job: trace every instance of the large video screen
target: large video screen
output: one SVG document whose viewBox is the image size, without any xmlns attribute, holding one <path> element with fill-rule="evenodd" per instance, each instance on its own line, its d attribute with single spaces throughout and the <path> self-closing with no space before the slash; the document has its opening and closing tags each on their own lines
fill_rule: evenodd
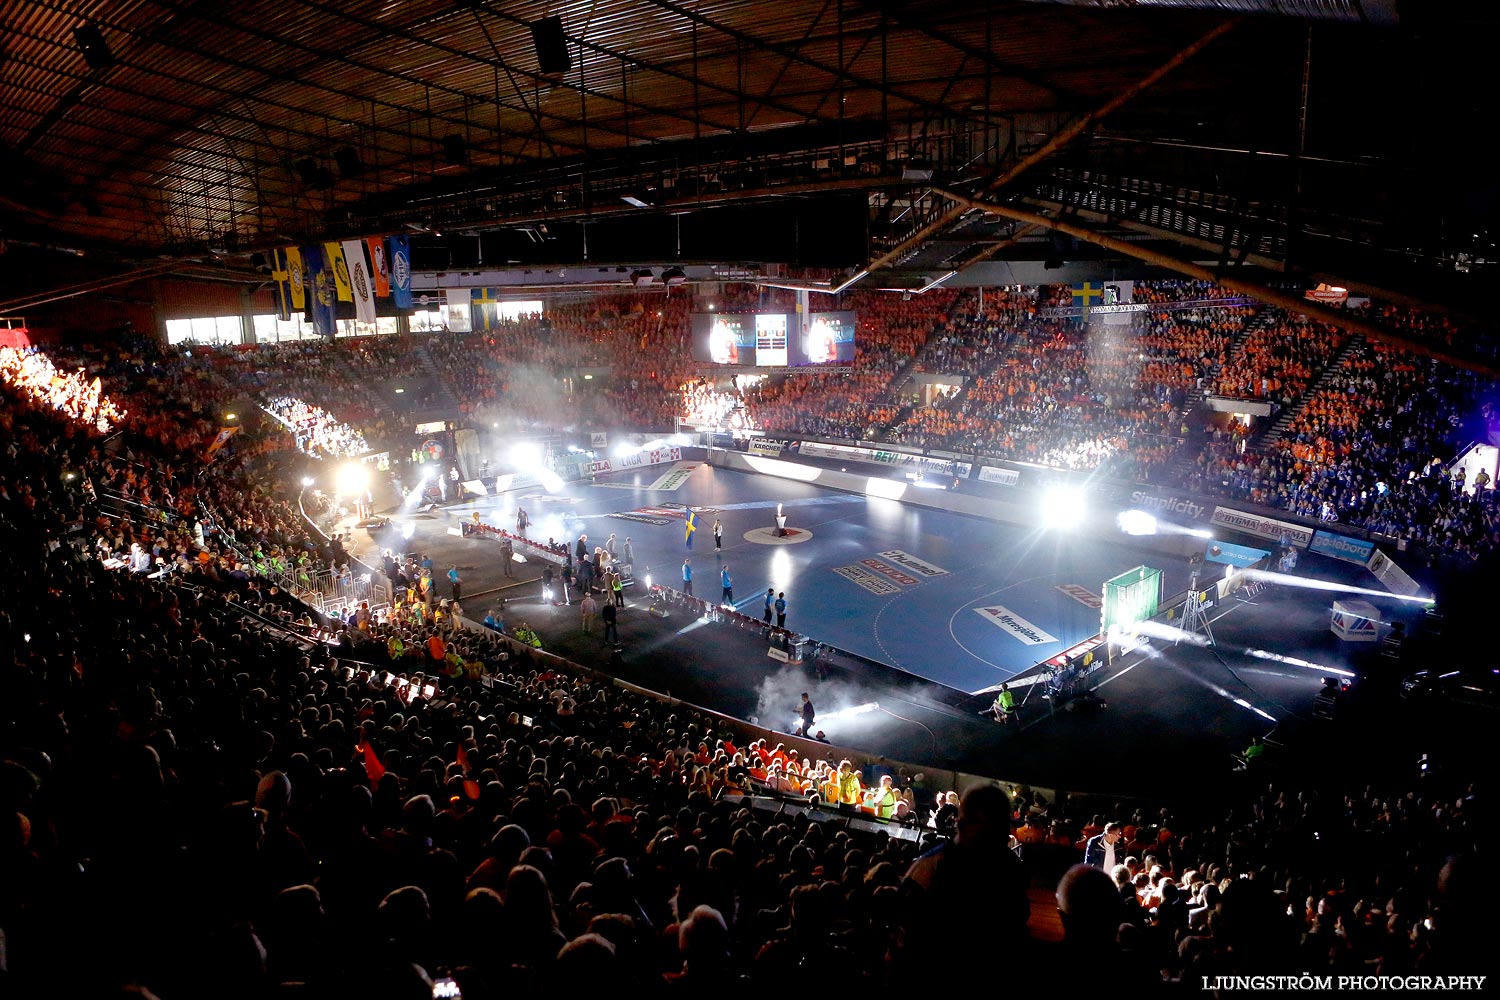
<svg viewBox="0 0 1500 1000">
<path fill-rule="evenodd" d="M 691 316 L 692 353 L 695 360 L 717 364 L 759 367 L 779 367 L 853 362 L 855 352 L 856 313 L 849 311 L 810 313 L 805 333 L 799 332 L 798 316 L 794 314 L 770 313 L 738 314 L 698 313 Z"/>
</svg>

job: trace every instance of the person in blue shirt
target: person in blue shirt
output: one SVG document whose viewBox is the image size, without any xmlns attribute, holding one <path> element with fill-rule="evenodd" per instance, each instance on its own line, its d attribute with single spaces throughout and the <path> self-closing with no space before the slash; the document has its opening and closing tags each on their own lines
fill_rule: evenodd
<svg viewBox="0 0 1500 1000">
<path fill-rule="evenodd" d="M 461 579 L 456 566 L 452 566 L 448 572 L 447 576 L 450 583 L 452 600 L 456 601 L 461 600 Z"/>
<path fill-rule="evenodd" d="M 728 604 L 733 604 L 732 580 L 727 565 L 721 571 L 722 602 Z"/>
<path fill-rule="evenodd" d="M 769 625 L 772 619 L 773 607 L 775 593 L 773 588 L 768 588 L 765 595 L 764 601 L 763 622 Z"/>
<path fill-rule="evenodd" d="M 692 572 L 690 563 L 690 559 L 685 558 L 682 565 L 683 592 L 691 597 L 693 593 L 692 582 Z"/>
<path fill-rule="evenodd" d="M 780 592 L 777 597 L 774 603 L 774 608 L 776 612 L 776 626 L 779 628 L 784 628 L 785 624 L 787 603 L 785 597 L 784 592 Z"/>
</svg>

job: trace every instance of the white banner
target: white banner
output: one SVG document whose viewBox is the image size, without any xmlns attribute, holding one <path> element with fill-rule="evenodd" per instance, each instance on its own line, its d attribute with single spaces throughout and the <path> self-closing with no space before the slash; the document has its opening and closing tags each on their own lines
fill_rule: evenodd
<svg viewBox="0 0 1500 1000">
<path fill-rule="evenodd" d="M 639 452 L 619 458 L 597 460 L 589 463 L 589 472 L 594 475 L 602 475 L 625 470 L 681 460 L 681 449 L 674 447 Z"/>
<path fill-rule="evenodd" d="M 677 464 L 671 469 L 646 488 L 650 490 L 675 491 L 685 484 L 701 463 L 691 462 L 682 462 Z"/>
<path fill-rule="evenodd" d="M 888 550 L 877 553 L 880 559 L 912 571 L 921 576 L 929 578 L 948 574 L 948 571 L 900 550 Z"/>
<path fill-rule="evenodd" d="M 1213 524 L 1229 528 L 1261 538 L 1279 542 L 1284 535 L 1289 538 L 1292 544 L 1305 548 L 1311 543 L 1314 531 L 1296 524 L 1258 515 L 1243 512 L 1216 505 L 1211 520 Z"/>
<path fill-rule="evenodd" d="M 754 438 L 748 442 L 748 451 L 752 454 L 772 456 L 779 456 L 784 448 L 785 442 L 778 440 Z"/>
<path fill-rule="evenodd" d="M 1019 471 L 985 466 L 981 468 L 978 477 L 980 481 L 1007 486 L 1014 486 L 1018 485 L 1020 477 Z"/>
<path fill-rule="evenodd" d="M 987 621 L 995 625 L 1026 645 L 1040 645 L 1060 641 L 1051 635 L 1002 606 L 991 606 L 973 609 Z"/>
<path fill-rule="evenodd" d="M 375 290 L 365 251 L 365 243 L 361 240 L 344 241 L 342 247 L 346 264 L 358 322 L 372 324 L 376 322 Z"/>
<path fill-rule="evenodd" d="M 1375 549 L 1367 565 L 1372 574 L 1385 586 L 1394 593 L 1406 596 L 1415 596 L 1421 587 L 1414 580 L 1381 550 Z"/>
</svg>

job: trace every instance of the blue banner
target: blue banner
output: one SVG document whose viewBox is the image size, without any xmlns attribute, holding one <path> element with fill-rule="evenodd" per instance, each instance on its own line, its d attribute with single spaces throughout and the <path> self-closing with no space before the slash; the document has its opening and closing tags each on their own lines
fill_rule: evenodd
<svg viewBox="0 0 1500 1000">
<path fill-rule="evenodd" d="M 394 306 L 399 309 L 411 309 L 413 305 L 411 290 L 411 271 L 409 237 L 402 235 L 394 235 L 389 238 L 389 254 L 388 258 L 390 290 Z"/>
<path fill-rule="evenodd" d="M 1221 541 L 1212 541 L 1206 548 L 1205 559 L 1211 562 L 1225 564 L 1241 568 L 1249 566 L 1270 555 L 1270 551 Z"/>
<path fill-rule="evenodd" d="M 309 306 L 313 324 L 319 336 L 331 339 L 336 335 L 336 287 L 334 275 L 329 269 L 321 247 L 309 244 L 303 251 L 304 262 L 309 281 Z"/>
<path fill-rule="evenodd" d="M 1309 547 L 1309 551 L 1341 560 L 1366 566 L 1375 550 L 1374 542 L 1349 537 L 1319 530 L 1315 534 Z"/>
</svg>

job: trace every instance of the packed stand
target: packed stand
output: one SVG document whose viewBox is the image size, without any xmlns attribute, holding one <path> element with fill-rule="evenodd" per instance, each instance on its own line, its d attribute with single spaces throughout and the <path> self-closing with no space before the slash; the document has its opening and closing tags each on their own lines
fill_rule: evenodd
<svg viewBox="0 0 1500 1000">
<path fill-rule="evenodd" d="M 1267 310 L 1236 353 L 1217 373 L 1213 382 L 1213 394 L 1234 398 L 1270 401 L 1278 409 L 1295 403 L 1350 339 L 1344 330 L 1299 314 L 1290 315 L 1280 310 Z"/>
<path fill-rule="evenodd" d="M 294 438 L 298 450 L 313 457 L 357 457 L 368 453 L 370 449 L 362 433 L 339 420 L 321 407 L 312 405 L 292 396 L 271 396 L 263 405 L 266 411 L 284 423 Z"/>
<path fill-rule="evenodd" d="M 256 578 L 186 569 L 180 577 L 108 569 L 92 539 L 110 534 L 67 469 L 107 476 L 98 433 L 10 395 L 0 409 L 9 446 L 0 452 L 0 635 L 13 652 L 3 678 L 0 812 L 10 829 L 0 901 L 8 989 L 81 995 L 261 997 L 277 992 L 433 997 L 435 979 L 451 976 L 467 1000 L 552 988 L 694 992 L 783 986 L 790 968 L 836 969 L 856 989 L 919 989 L 953 950 L 1047 956 L 1055 988 L 1137 988 L 1264 971 L 1468 974 L 1485 969 L 1491 877 L 1477 849 L 1488 828 L 1480 792 L 1468 787 L 1371 788 L 1346 796 L 1250 783 L 1194 818 L 1143 806 L 1088 819 L 1073 805 L 985 786 L 951 797 L 917 772 L 865 772 L 845 760 L 810 763 L 712 718 L 543 665 L 489 634 L 457 631 L 453 618 L 355 619 L 334 645 L 299 637 L 308 609 Z M 244 535 L 284 532 L 283 514 L 250 488 L 251 470 L 217 462 L 196 478 L 180 471 L 192 454 L 127 425 L 128 464 L 155 500 L 181 503 L 186 491 L 245 492 Z M 818 797 L 953 837 L 941 850 L 868 830 L 744 808 L 742 790 Z M 1043 944 L 1028 885 L 1056 894 L 1063 940 Z M 162 398 L 156 408 L 202 445 L 214 422 L 187 422 L 178 401 Z"/>
<path fill-rule="evenodd" d="M 101 432 L 107 432 L 126 417 L 126 412 L 102 391 L 101 380 L 96 376 L 91 380 L 82 368 L 66 373 L 57 368 L 47 354 L 39 349 L 21 349 L 0 346 L 0 381 L 40 404 L 61 413 L 69 418 L 92 426 Z"/>
</svg>

